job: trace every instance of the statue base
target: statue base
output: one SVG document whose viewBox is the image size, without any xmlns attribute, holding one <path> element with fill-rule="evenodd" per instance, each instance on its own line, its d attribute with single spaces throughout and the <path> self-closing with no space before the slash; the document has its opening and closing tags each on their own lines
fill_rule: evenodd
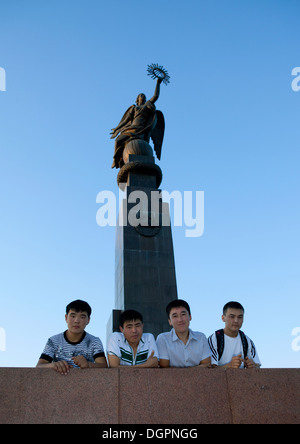
<svg viewBox="0 0 300 444">
<path fill-rule="evenodd" d="M 141 186 L 157 188 L 160 186 L 162 179 L 162 172 L 159 166 L 155 164 L 154 160 L 152 147 L 144 139 L 133 139 L 126 143 L 123 153 L 123 158 L 125 165 L 120 170 L 117 177 L 117 182 L 119 187 L 123 184 L 129 184 L 128 180 L 131 176 L 133 180 L 139 178 L 139 183 L 135 186 Z"/>
<path fill-rule="evenodd" d="M 118 318 L 121 310 L 132 309 L 139 311 L 144 317 L 144 332 L 150 332 L 156 337 L 159 333 L 169 331 L 170 329 L 165 308 L 168 303 L 177 298 L 177 290 L 172 236 L 170 222 L 169 207 L 168 203 L 163 203 L 160 192 L 157 188 L 158 179 L 156 173 L 150 174 L 159 168 L 150 157 L 144 156 L 129 155 L 129 160 L 125 167 L 130 164 L 136 166 L 127 170 L 126 182 L 121 182 L 126 192 L 126 198 L 122 201 L 116 233 L 115 268 L 115 307 L 107 326 L 107 337 L 113 331 L 119 331 Z M 145 174 L 145 169 L 150 165 L 157 167 L 148 170 L 149 174 Z M 143 163 L 142 169 L 136 168 L 137 163 Z M 155 205 L 153 205 L 153 193 L 156 193 Z"/>
</svg>

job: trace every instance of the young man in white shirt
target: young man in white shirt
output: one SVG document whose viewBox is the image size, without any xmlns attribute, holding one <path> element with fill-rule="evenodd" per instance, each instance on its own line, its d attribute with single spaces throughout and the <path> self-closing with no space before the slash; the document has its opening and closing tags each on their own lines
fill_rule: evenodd
<svg viewBox="0 0 300 444">
<path fill-rule="evenodd" d="M 241 331 L 244 318 L 244 308 L 240 303 L 232 301 L 224 305 L 222 319 L 225 324 L 225 328 L 218 330 L 208 338 L 209 345 L 212 353 L 212 366 L 221 366 L 227 368 L 253 368 L 260 367 L 261 364 L 253 341 Z"/>
<path fill-rule="evenodd" d="M 206 337 L 203 333 L 191 330 L 189 327 L 191 319 L 191 313 L 189 305 L 185 300 L 178 299 L 169 303 L 166 309 L 170 326 L 174 327 L 170 332 L 162 333 L 157 337 L 157 345 L 160 358 L 160 367 L 190 367 L 194 366 L 209 367 L 211 362 L 211 354 Z"/>
<path fill-rule="evenodd" d="M 137 366 L 141 368 L 158 367 L 158 353 L 154 337 L 151 333 L 143 333 L 143 318 L 141 314 L 134 310 L 125 310 L 120 316 L 119 324 L 120 332 L 115 332 L 111 334 L 107 344 L 107 352 L 109 367 L 130 366 Z"/>
</svg>

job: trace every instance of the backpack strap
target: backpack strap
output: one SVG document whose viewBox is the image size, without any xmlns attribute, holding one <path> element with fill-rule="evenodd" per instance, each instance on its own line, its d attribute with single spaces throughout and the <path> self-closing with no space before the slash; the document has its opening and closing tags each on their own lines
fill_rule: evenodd
<svg viewBox="0 0 300 444">
<path fill-rule="evenodd" d="M 220 360 L 222 356 L 224 349 L 224 331 L 225 330 L 221 329 L 215 332 L 217 343 L 218 359 Z M 248 353 L 248 342 L 246 336 L 243 331 L 239 330 L 239 333 L 241 338 L 244 356 L 244 358 L 246 358 Z"/>
<path fill-rule="evenodd" d="M 222 329 L 215 331 L 216 338 L 217 342 L 218 360 L 220 360 L 222 356 L 224 349 L 224 330 Z"/>
<path fill-rule="evenodd" d="M 248 353 L 248 342 L 245 334 L 240 329 L 239 332 L 241 339 L 243 348 L 244 358 L 246 358 Z"/>
</svg>

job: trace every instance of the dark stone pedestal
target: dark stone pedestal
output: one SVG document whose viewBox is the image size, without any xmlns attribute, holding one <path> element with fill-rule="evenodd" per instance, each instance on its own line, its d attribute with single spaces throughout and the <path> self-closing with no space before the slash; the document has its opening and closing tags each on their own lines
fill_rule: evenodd
<svg viewBox="0 0 300 444">
<path fill-rule="evenodd" d="M 155 337 L 160 333 L 170 330 L 165 309 L 168 303 L 177 298 L 177 291 L 174 256 L 168 204 L 162 202 L 159 191 L 156 187 L 156 178 L 149 175 L 136 174 L 129 172 L 126 187 L 126 197 L 123 201 L 116 230 L 115 279 L 115 308 L 107 327 L 108 336 L 112 331 L 120 331 L 117 323 L 120 310 L 134 309 L 140 312 L 144 318 L 144 332 L 153 333 Z M 134 160 L 139 156 L 129 156 Z"/>
</svg>

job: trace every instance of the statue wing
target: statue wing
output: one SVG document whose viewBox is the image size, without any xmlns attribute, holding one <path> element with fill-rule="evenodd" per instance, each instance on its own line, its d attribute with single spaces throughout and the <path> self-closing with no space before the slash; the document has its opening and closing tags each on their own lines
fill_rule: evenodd
<svg viewBox="0 0 300 444">
<path fill-rule="evenodd" d="M 163 113 L 157 109 L 156 114 L 156 123 L 154 127 L 151 131 L 151 138 L 153 142 L 155 151 L 158 159 L 160 160 L 161 156 L 161 151 L 164 134 L 165 126 L 165 122 Z"/>
</svg>

